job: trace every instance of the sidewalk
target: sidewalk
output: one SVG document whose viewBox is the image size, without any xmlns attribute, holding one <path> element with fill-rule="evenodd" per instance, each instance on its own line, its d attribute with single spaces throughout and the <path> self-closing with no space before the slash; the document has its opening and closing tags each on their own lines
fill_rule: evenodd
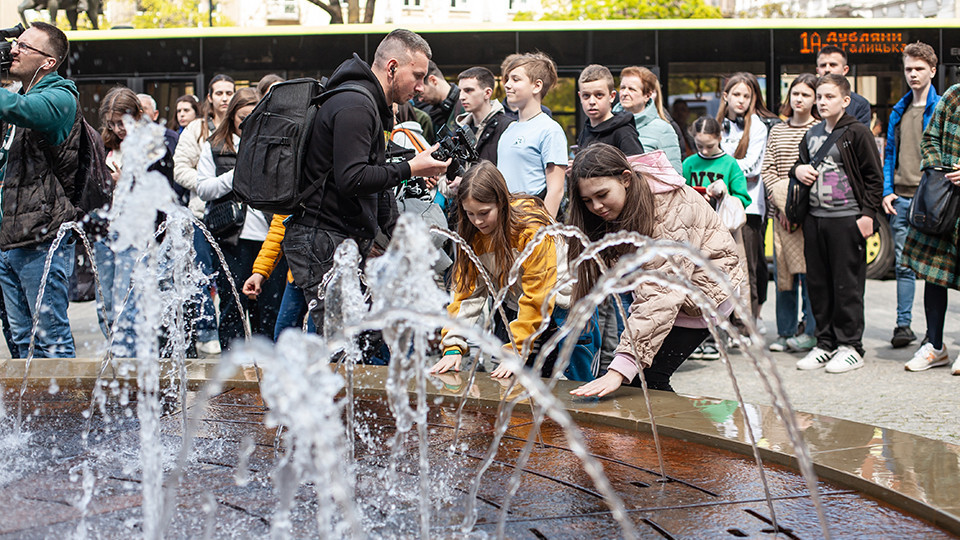
<svg viewBox="0 0 960 540">
<path fill-rule="evenodd" d="M 824 371 L 797 371 L 794 364 L 803 355 L 771 352 L 792 405 L 798 411 L 811 412 L 903 431 L 960 445 L 960 376 L 952 377 L 948 366 L 915 373 L 905 371 L 903 365 L 911 358 L 919 343 L 900 349 L 892 349 L 890 341 L 896 318 L 896 280 L 880 281 L 868 280 L 866 286 L 866 327 L 863 344 L 866 351 L 864 368 L 844 374 L 829 374 Z M 672 379 L 672 385 L 678 393 L 707 397 L 736 399 L 725 365 L 718 361 L 686 361 Z M 744 400 L 749 403 L 770 404 L 771 400 L 746 357 L 737 352 L 730 357 Z M 953 362 L 960 351 L 960 292 L 950 290 L 944 340 Z M 768 301 L 763 305 L 762 316 L 767 327 L 766 340 L 776 339 L 775 306 L 775 283 L 770 281 Z M 922 302 L 923 283 L 918 281 L 913 312 L 913 330 L 921 340 L 926 328 Z"/>
<path fill-rule="evenodd" d="M 847 374 L 831 375 L 824 371 L 800 372 L 793 366 L 800 356 L 787 353 L 772 353 L 791 402 L 796 410 L 827 415 L 899 430 L 949 442 L 960 444 L 960 376 L 951 377 L 949 368 L 937 368 L 917 373 L 906 372 L 903 368 L 917 346 L 893 350 L 889 342 L 895 322 L 896 281 L 868 281 L 866 288 L 867 306 L 864 345 L 867 352 L 865 367 Z M 692 360 L 686 362 L 673 377 L 672 384 L 678 393 L 715 398 L 736 399 L 723 363 Z M 98 325 L 93 302 L 70 305 L 69 311 L 78 357 L 94 357 L 103 346 L 103 338 Z M 744 399 L 749 403 L 770 404 L 770 399 L 744 355 L 734 353 L 731 360 Z M 960 351 L 960 293 L 950 290 L 945 338 L 952 362 Z M 774 292 L 774 282 L 769 282 L 769 300 L 763 307 L 762 314 L 768 330 L 766 337 L 770 341 L 776 337 Z M 923 284 L 918 282 L 914 311 L 913 331 L 922 337 L 926 327 L 922 304 Z M 0 357 L 10 357 L 5 344 L 0 342 Z"/>
</svg>

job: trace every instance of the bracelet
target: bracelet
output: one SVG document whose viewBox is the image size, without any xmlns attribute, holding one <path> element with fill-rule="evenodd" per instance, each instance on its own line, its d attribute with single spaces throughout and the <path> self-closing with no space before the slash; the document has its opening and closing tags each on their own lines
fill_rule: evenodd
<svg viewBox="0 0 960 540">
<path fill-rule="evenodd" d="M 456 354 L 457 355 L 462 355 L 461 351 L 458 349 L 452 349 L 448 351 L 446 351 L 443 355 L 443 356 L 447 356 Z"/>
</svg>

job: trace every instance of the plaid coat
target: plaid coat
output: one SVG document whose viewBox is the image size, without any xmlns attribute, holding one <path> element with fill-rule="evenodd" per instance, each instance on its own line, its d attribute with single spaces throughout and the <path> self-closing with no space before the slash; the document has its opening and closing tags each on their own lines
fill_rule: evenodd
<svg viewBox="0 0 960 540">
<path fill-rule="evenodd" d="M 960 219 L 948 233 L 939 236 L 922 233 L 911 227 L 905 242 L 902 259 L 904 265 L 914 270 L 919 277 L 934 284 L 960 290 Z M 923 135 L 921 146 L 923 167 L 960 164 L 960 83 L 947 89 L 934 111 L 933 115 Z"/>
</svg>

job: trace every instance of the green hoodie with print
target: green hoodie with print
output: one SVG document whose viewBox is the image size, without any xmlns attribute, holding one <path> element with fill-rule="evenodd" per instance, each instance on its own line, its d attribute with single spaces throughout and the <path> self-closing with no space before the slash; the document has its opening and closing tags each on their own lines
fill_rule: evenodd
<svg viewBox="0 0 960 540">
<path fill-rule="evenodd" d="M 706 187 L 715 181 L 720 180 L 724 181 L 729 194 L 739 198 L 745 208 L 750 205 L 752 200 L 748 192 L 746 180 L 735 158 L 722 152 L 714 156 L 705 157 L 698 153 L 687 157 L 683 162 L 683 176 L 687 181 L 687 185 Z"/>
</svg>

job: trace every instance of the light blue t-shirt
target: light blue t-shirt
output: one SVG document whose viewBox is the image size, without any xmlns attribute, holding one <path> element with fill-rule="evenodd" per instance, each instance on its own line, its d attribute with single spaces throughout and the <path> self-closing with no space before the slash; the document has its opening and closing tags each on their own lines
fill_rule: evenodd
<svg viewBox="0 0 960 540">
<path fill-rule="evenodd" d="M 510 193 L 542 194 L 546 189 L 545 169 L 549 163 L 566 166 L 568 159 L 567 142 L 562 126 L 545 114 L 539 113 L 529 120 L 512 122 L 502 134 L 498 142 L 497 159 L 497 167 L 504 176 Z"/>
</svg>

